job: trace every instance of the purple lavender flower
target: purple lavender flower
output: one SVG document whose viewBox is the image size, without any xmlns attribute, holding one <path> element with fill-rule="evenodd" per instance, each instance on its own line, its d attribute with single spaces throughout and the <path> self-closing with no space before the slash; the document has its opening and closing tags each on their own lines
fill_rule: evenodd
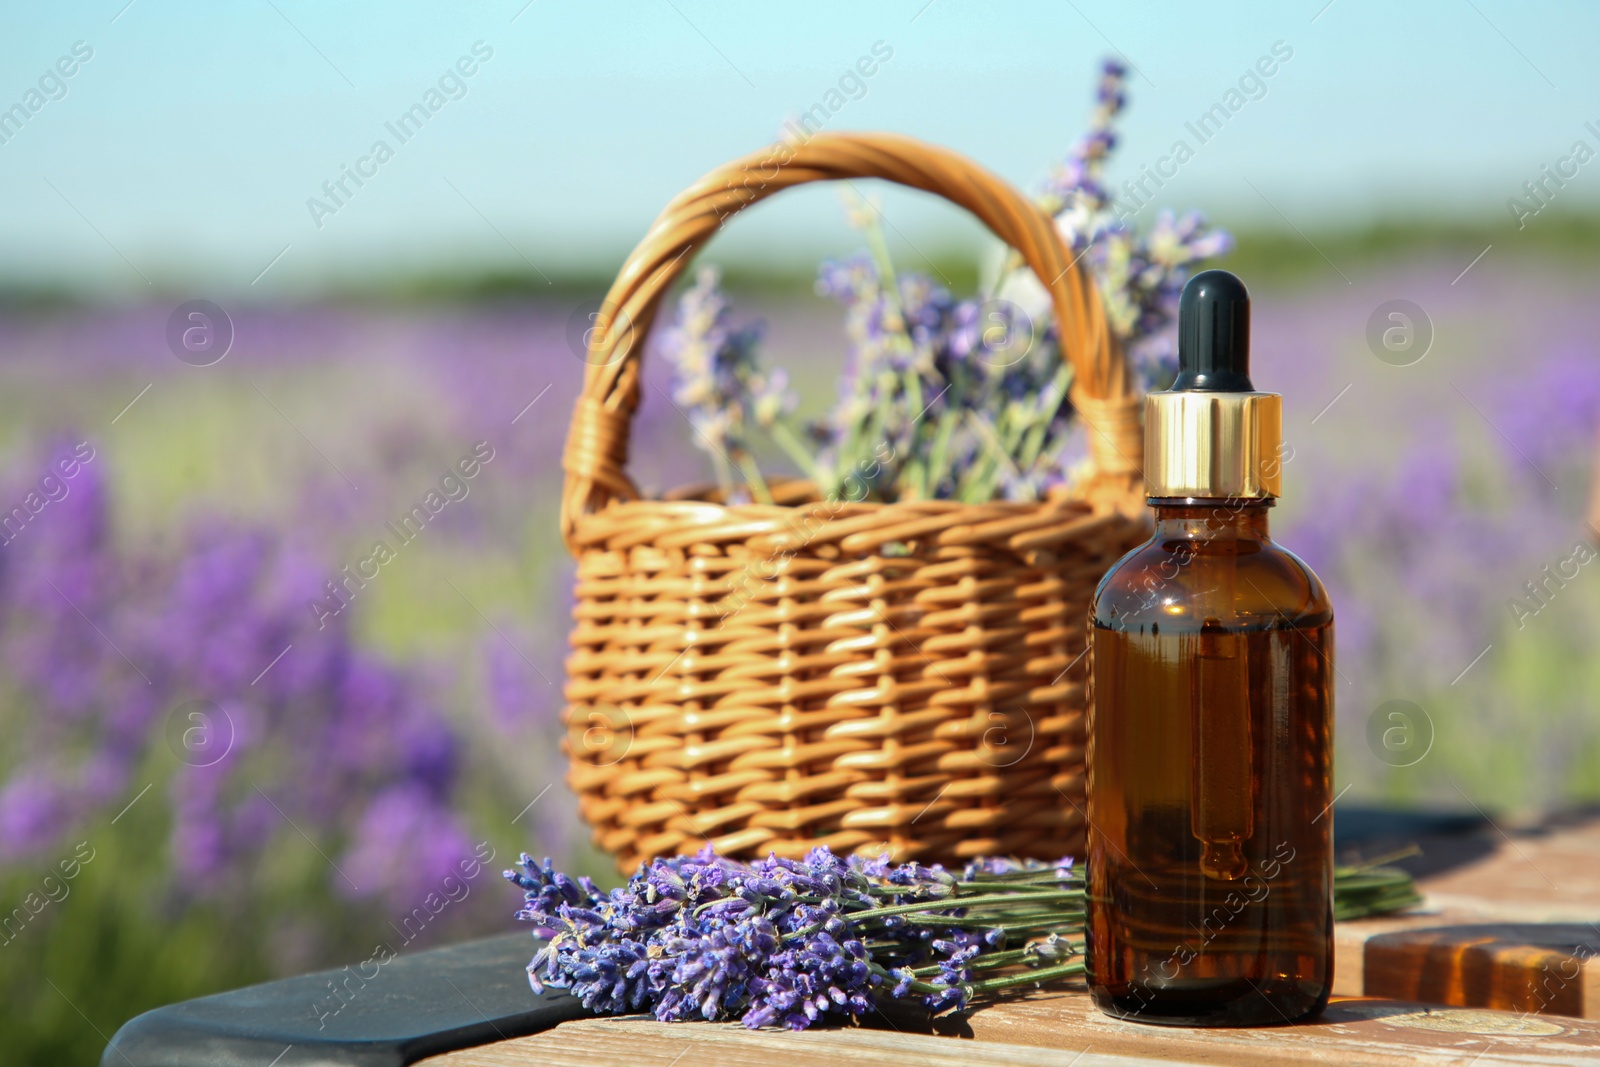
<svg viewBox="0 0 1600 1067">
<path fill-rule="evenodd" d="M 1065 398 L 1070 374 L 1037 335 L 1033 323 L 1008 301 L 956 301 L 946 290 L 914 272 L 898 274 L 892 289 L 882 266 L 867 257 L 822 265 L 817 289 L 844 302 L 851 354 L 839 405 L 817 437 L 827 443 L 819 466 L 830 473 L 823 490 L 840 493 L 863 466 L 860 457 L 866 442 L 883 442 L 893 460 L 868 465 L 875 474 L 867 488 L 874 496 L 987 500 L 997 495 L 1018 499 L 1037 498 L 1059 474 L 1058 458 L 1068 440 L 1070 411 Z"/>
<path fill-rule="evenodd" d="M 59 770 L 47 767 L 37 767 L 23 771 L 0 788 L 0 859 L 14 860 L 37 853 L 57 842 L 71 825 L 74 811 L 69 789 Z"/>
<path fill-rule="evenodd" d="M 973 910 L 963 903 L 963 895 L 990 902 L 1003 884 L 1029 907 L 1081 898 L 1081 885 L 1066 866 L 1024 865 L 986 866 L 961 879 L 937 866 L 892 865 L 886 859 L 840 858 L 820 847 L 798 861 L 774 857 L 746 864 L 719 858 L 708 848 L 693 857 L 666 857 L 641 866 L 626 886 L 605 895 L 527 856 L 505 876 L 525 891 L 520 917 L 547 939 L 528 967 L 535 990 L 547 984 L 567 989 L 596 1012 L 650 1011 L 660 1020 L 741 1018 L 751 1028 L 777 1024 L 799 1030 L 826 1018 L 857 1019 L 876 1008 L 881 998 L 915 996 L 931 1011 L 961 1010 L 978 994 L 1013 983 L 1012 977 L 974 981 L 973 963 L 1005 948 L 1004 911 L 998 911 L 994 928 L 971 929 Z M 1003 960 L 1025 967 L 1059 962 L 1056 954 L 1014 952 Z"/>
<path fill-rule="evenodd" d="M 759 498 L 766 495 L 766 487 L 754 469 L 748 436 L 750 423 L 769 427 L 795 406 L 785 375 L 761 372 L 755 352 L 763 329 L 757 324 L 734 327 L 728 302 L 720 288 L 718 271 L 712 267 L 701 267 L 694 284 L 680 297 L 677 320 L 661 337 L 661 352 L 674 370 L 673 402 L 681 408 L 696 430 L 697 444 L 711 454 L 724 493 L 734 495 L 734 471 L 742 475 Z"/>
<path fill-rule="evenodd" d="M 1121 62 L 1110 58 L 1103 63 L 1099 82 L 1096 88 L 1096 108 L 1092 115 L 1088 133 L 1075 144 L 1047 182 L 1040 202 L 1052 216 L 1075 215 L 1082 209 L 1086 218 L 1103 208 L 1108 199 L 1101 185 L 1104 163 L 1116 144 L 1114 122 L 1126 103 L 1125 88 L 1126 68 Z M 1088 227 L 1074 229 L 1074 243 L 1089 240 Z"/>
<path fill-rule="evenodd" d="M 465 858 L 473 854 L 472 845 L 459 818 L 439 801 L 427 785 L 412 782 L 387 788 L 373 797 L 355 824 L 350 846 L 338 864 L 342 874 L 335 886 L 345 895 L 359 900 L 381 891 L 393 914 L 403 914 L 422 904 L 428 894 L 439 892 L 443 880 Z"/>
<path fill-rule="evenodd" d="M 1062 235 L 1077 253 L 1083 253 L 1106 303 L 1111 326 L 1135 363 L 1145 388 L 1166 386 L 1173 358 L 1170 336 L 1182 287 L 1198 263 L 1224 255 L 1234 243 L 1227 233 L 1209 228 L 1198 212 L 1176 217 L 1171 211 L 1160 211 L 1146 234 L 1138 235 L 1102 185 L 1105 164 L 1116 145 L 1114 122 L 1124 106 L 1126 67 L 1112 59 L 1104 64 L 1089 132 L 1071 150 L 1041 191 L 1038 203 L 1055 218 Z"/>
<path fill-rule="evenodd" d="M 1493 398 L 1496 425 L 1505 436 L 1496 435 L 1496 444 L 1506 448 L 1508 463 L 1529 463 L 1551 470 L 1554 477 L 1577 462 L 1586 466 L 1595 449 L 1600 429 L 1600 362 L 1595 356 L 1591 341 L 1568 341 L 1547 357 L 1491 383 L 1487 395 Z"/>
</svg>

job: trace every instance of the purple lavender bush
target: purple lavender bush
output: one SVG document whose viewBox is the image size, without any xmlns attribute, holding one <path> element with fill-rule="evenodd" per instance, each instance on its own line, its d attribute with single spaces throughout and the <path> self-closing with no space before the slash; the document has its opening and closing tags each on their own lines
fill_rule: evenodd
<svg viewBox="0 0 1600 1067">
<path fill-rule="evenodd" d="M 72 1012 L 70 1002 L 91 1005 L 102 1031 L 153 1005 L 311 968 L 494 929 L 499 912 L 479 890 L 516 809 L 476 829 L 466 814 L 484 795 L 523 788 L 472 752 L 490 739 L 466 733 L 446 709 L 477 688 L 420 662 L 402 667 L 358 640 L 355 611 L 321 618 L 311 608 L 337 570 L 302 539 L 266 524 L 200 517 L 171 541 L 129 545 L 118 536 L 105 445 L 72 437 L 22 461 L 0 489 L 18 508 L 0 517 L 0 751 L 0 992 L 20 1063 L 94 1056 L 104 1039 Z M 502 744 L 548 734 L 546 682 L 501 668 L 488 687 L 507 708 L 496 727 Z M 519 823 L 553 847 L 561 847 L 568 819 L 559 799 Z M 468 679 L 496 647 L 488 643 L 468 660 Z M 478 760 L 476 783 L 465 774 L 469 757 Z"/>
<path fill-rule="evenodd" d="M 330 885 L 361 901 L 381 897 L 403 914 L 419 885 L 438 880 L 471 846 L 450 802 L 459 777 L 459 741 L 424 689 L 403 671 L 356 647 L 342 620 L 319 630 L 306 606 L 325 577 L 305 554 L 270 531 L 212 522 L 195 527 L 172 557 L 128 553 L 115 545 L 103 463 L 89 462 L 70 480 L 71 492 L 12 538 L 0 586 L 0 653 L 14 697 L 34 709 L 34 727 L 9 754 L 12 777 L 0 791 L 0 855 L 11 862 L 39 856 L 118 800 L 126 803 L 148 780 L 163 777 L 171 816 L 166 843 L 184 893 L 201 895 L 243 890 L 258 875 L 242 862 L 297 825 L 315 828 L 341 864 L 327 872 Z M 384 871 L 369 857 L 385 854 Z"/>
<path fill-rule="evenodd" d="M 1532 814 L 1600 797 L 1600 743 L 1593 728 L 1600 671 L 1592 650 L 1600 639 L 1600 533 L 1585 522 L 1600 435 L 1600 361 L 1593 353 L 1594 314 L 1569 304 L 1544 281 L 1529 286 L 1541 302 L 1536 311 L 1510 319 L 1496 303 L 1468 294 L 1472 306 L 1450 307 L 1447 292 L 1416 294 L 1463 333 L 1485 333 L 1499 326 L 1528 339 L 1514 368 L 1497 358 L 1389 371 L 1368 383 L 1354 374 L 1306 390 L 1302 410 L 1314 412 L 1354 377 L 1366 404 L 1392 406 L 1401 418 L 1335 406 L 1321 425 L 1335 447 L 1306 447 L 1287 469 L 1290 513 L 1274 532 L 1323 576 L 1337 611 L 1337 765 L 1351 799 Z M 1312 333 L 1306 322 L 1331 315 L 1323 301 L 1309 303 L 1290 332 L 1296 339 Z M 1295 366 L 1280 367 L 1290 389 L 1299 387 Z M 1367 434 L 1388 438 L 1377 448 L 1361 448 Z M 1480 283 L 1493 292 L 1510 288 L 1504 278 Z M 1498 357 L 1493 340 L 1474 352 Z"/>
</svg>

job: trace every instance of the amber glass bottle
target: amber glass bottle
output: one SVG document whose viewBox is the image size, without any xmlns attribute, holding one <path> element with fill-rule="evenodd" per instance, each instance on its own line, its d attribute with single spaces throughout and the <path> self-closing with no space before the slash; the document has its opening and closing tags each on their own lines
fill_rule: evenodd
<svg viewBox="0 0 1600 1067">
<path fill-rule="evenodd" d="M 1320 582 L 1306 565 L 1269 538 L 1268 513 L 1280 485 L 1279 397 L 1255 391 L 1248 378 L 1248 296 L 1232 274 L 1209 270 L 1190 281 L 1180 305 L 1180 375 L 1171 392 L 1152 394 L 1147 403 L 1147 481 L 1155 525 L 1153 538 L 1120 561 L 1099 585 L 1091 612 L 1093 665 L 1088 738 L 1089 811 L 1087 967 L 1091 992 L 1101 1010 L 1128 1020 L 1185 1025 L 1277 1025 L 1315 1014 L 1326 1005 L 1332 982 L 1331 831 L 1332 609 Z"/>
</svg>

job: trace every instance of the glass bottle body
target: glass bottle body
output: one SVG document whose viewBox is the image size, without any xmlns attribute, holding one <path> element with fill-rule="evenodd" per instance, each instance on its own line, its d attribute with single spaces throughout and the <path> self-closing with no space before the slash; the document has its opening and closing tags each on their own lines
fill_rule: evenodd
<svg viewBox="0 0 1600 1067">
<path fill-rule="evenodd" d="M 1277 1025 L 1317 1013 L 1326 1005 L 1332 982 L 1331 736 L 1333 673 L 1332 611 L 1322 584 L 1305 564 L 1269 539 L 1266 501 L 1154 501 L 1157 522 L 1152 540 L 1125 556 L 1100 583 L 1091 612 L 1093 642 L 1087 760 L 1089 797 L 1087 966 L 1091 994 L 1102 1011 L 1131 1020 L 1179 1025 Z"/>
</svg>

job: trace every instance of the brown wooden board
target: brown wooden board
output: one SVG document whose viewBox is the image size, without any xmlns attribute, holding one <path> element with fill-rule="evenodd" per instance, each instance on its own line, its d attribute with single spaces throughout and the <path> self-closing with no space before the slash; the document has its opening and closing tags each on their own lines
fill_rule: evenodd
<svg viewBox="0 0 1600 1067">
<path fill-rule="evenodd" d="M 1479 832 L 1422 842 L 1425 873 L 1417 880 L 1427 905 L 1406 915 L 1341 923 L 1336 928 L 1335 992 L 1526 1012 L 1600 1018 L 1600 820 L 1590 818 L 1522 832 L 1488 825 Z"/>
</svg>

